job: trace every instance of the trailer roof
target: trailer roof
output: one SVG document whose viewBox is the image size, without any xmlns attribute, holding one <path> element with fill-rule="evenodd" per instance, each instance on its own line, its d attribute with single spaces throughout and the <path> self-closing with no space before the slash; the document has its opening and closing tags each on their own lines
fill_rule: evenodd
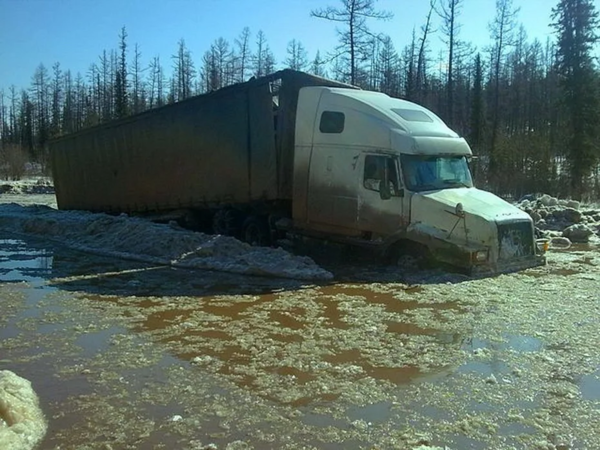
<svg viewBox="0 0 600 450">
<path fill-rule="evenodd" d="M 142 119 L 159 111 L 163 111 L 189 103 L 212 99 L 251 89 L 255 86 L 263 85 L 277 80 L 281 80 L 282 84 L 294 86 L 298 88 L 305 86 L 329 86 L 357 90 L 361 89 L 355 86 L 337 81 L 328 79 L 303 72 L 290 69 L 284 69 L 268 75 L 256 78 L 252 77 L 248 81 L 226 86 L 220 89 L 206 93 L 190 97 L 184 100 L 148 110 L 143 112 L 82 129 L 76 132 L 58 137 L 50 141 L 51 143 L 82 134 L 91 133 L 101 129 L 110 128 Z"/>
</svg>

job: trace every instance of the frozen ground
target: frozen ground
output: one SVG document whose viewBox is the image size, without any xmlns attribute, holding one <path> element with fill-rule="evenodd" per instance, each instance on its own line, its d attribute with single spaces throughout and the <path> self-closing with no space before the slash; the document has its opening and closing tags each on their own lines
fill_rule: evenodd
<svg viewBox="0 0 600 450">
<path fill-rule="evenodd" d="M 293 255 L 282 249 L 254 247 L 230 237 L 207 235 L 182 229 L 174 223 L 168 225 L 155 223 L 125 215 L 115 216 L 77 211 L 60 211 L 55 209 L 56 203 L 54 196 L 48 193 L 52 188 L 45 181 L 27 180 L 4 185 L 4 192 L 0 196 L 0 230 L 49 239 L 75 249 L 123 258 L 187 268 L 207 269 L 235 273 L 312 280 L 332 279 L 331 273 L 317 266 L 311 258 Z"/>
</svg>

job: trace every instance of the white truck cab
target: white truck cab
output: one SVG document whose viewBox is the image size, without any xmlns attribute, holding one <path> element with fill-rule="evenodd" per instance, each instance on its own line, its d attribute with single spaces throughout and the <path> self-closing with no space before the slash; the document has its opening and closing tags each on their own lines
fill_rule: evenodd
<svg viewBox="0 0 600 450">
<path fill-rule="evenodd" d="M 293 197 L 293 227 L 310 235 L 336 236 L 337 240 L 377 247 L 383 252 L 390 253 L 408 243 L 438 260 L 466 268 L 500 271 L 545 264 L 541 243 L 536 243 L 533 223 L 529 215 L 494 195 L 474 188 L 467 160 L 473 155 L 469 145 L 432 112 L 416 104 L 375 92 L 333 87 L 310 86 L 300 89 L 296 116 Z"/>
</svg>

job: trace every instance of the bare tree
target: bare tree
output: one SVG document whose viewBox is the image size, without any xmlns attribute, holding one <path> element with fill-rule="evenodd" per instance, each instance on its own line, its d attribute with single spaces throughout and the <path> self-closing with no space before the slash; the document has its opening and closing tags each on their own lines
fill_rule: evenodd
<svg viewBox="0 0 600 450">
<path fill-rule="evenodd" d="M 152 60 L 149 66 L 150 77 L 148 99 L 150 108 L 161 106 L 164 104 L 164 73 L 158 56 L 155 56 Z"/>
<path fill-rule="evenodd" d="M 171 86 L 175 89 L 172 93 L 174 101 L 180 101 L 192 96 L 192 91 L 193 79 L 196 73 L 192 58 L 191 53 L 187 48 L 183 39 L 178 42 L 178 50 L 176 54 L 172 56 L 174 63 L 174 71 L 173 78 L 174 82 Z"/>
<path fill-rule="evenodd" d="M 0 154 L 3 152 L 4 144 L 8 142 L 9 132 L 9 125 L 7 109 L 5 101 L 5 94 L 4 89 L 0 89 Z"/>
<path fill-rule="evenodd" d="M 305 70 L 308 65 L 307 52 L 301 42 L 293 38 L 288 44 L 287 49 L 287 54 L 288 56 L 284 62 L 285 65 L 291 69 L 299 71 Z"/>
<path fill-rule="evenodd" d="M 72 76 L 70 70 L 67 70 L 64 74 L 63 78 L 64 94 L 64 104 L 62 112 L 62 131 L 65 133 L 71 133 L 76 130 L 75 123 L 76 125 L 75 109 L 76 99 L 73 87 Z"/>
<path fill-rule="evenodd" d="M 33 96 L 33 105 L 34 116 L 32 126 L 32 136 L 38 137 L 35 142 L 30 148 L 32 152 L 32 158 L 36 160 L 41 156 L 41 152 L 49 138 L 50 118 L 50 81 L 48 71 L 44 65 L 40 64 L 36 69 L 32 81 L 31 92 Z"/>
<path fill-rule="evenodd" d="M 494 189 L 498 189 L 498 175 L 499 177 L 498 157 L 496 149 L 498 134 L 500 111 L 500 90 L 501 64 L 503 60 L 503 55 L 508 47 L 514 45 L 514 31 L 516 27 L 516 19 L 519 9 L 512 6 L 512 0 L 496 0 L 496 15 L 493 21 L 489 25 L 489 27 L 493 41 L 491 54 L 492 60 L 492 80 L 493 87 L 492 100 L 492 121 L 489 170 L 490 180 Z"/>
<path fill-rule="evenodd" d="M 251 33 L 249 28 L 245 27 L 242 31 L 239 37 L 235 40 L 235 44 L 237 49 L 237 56 L 236 60 L 237 64 L 237 73 L 236 82 L 242 82 L 246 80 L 247 74 L 248 69 L 251 61 L 252 56 L 250 46 L 250 41 Z"/>
<path fill-rule="evenodd" d="M 118 63 L 118 68 L 115 75 L 115 114 L 118 119 L 127 116 L 129 113 L 128 96 L 128 91 L 127 62 L 126 58 L 127 48 L 127 41 L 126 43 L 127 33 L 125 27 L 122 27 L 119 37 L 119 43 L 120 57 Z"/>
<path fill-rule="evenodd" d="M 53 66 L 52 95 L 51 116 L 50 137 L 55 137 L 60 134 L 61 126 L 61 111 L 63 102 L 62 73 L 60 67 L 60 63 L 56 62 Z"/>
<path fill-rule="evenodd" d="M 257 34 L 256 47 L 257 45 L 256 52 L 253 58 L 254 71 L 254 76 L 259 77 L 266 75 L 274 71 L 275 63 L 275 58 L 267 43 L 263 30 L 259 30 Z"/>
<path fill-rule="evenodd" d="M 310 68 L 310 72 L 315 75 L 317 76 L 326 77 L 326 72 L 324 67 L 325 67 L 326 62 L 322 59 L 319 51 L 318 50 L 311 64 Z"/>
<path fill-rule="evenodd" d="M 450 125 L 454 125 L 454 79 L 453 74 L 455 59 L 455 55 L 457 44 L 457 38 L 460 27 L 457 20 L 462 4 L 462 0 L 442 0 L 437 12 L 442 20 L 442 31 L 446 37 L 446 43 L 448 47 L 447 77 L 446 90 L 446 118 Z"/>
<path fill-rule="evenodd" d="M 336 57 L 343 55 L 347 56 L 349 77 L 348 81 L 352 84 L 356 84 L 360 62 L 368 58 L 367 52 L 372 42 L 373 35 L 369 30 L 367 26 L 367 19 L 387 20 L 393 16 L 390 12 L 375 10 L 375 4 L 376 0 L 340 0 L 342 5 L 338 8 L 330 6 L 311 11 L 311 16 L 343 24 L 343 28 L 337 30 L 339 40 L 339 44 L 336 48 Z"/>
<path fill-rule="evenodd" d="M 425 23 L 421 28 L 422 34 L 420 38 L 419 50 L 416 65 L 416 72 L 414 81 L 416 94 L 415 96 L 417 101 L 422 102 L 424 98 L 424 94 L 423 90 L 426 82 L 425 78 L 427 73 L 426 69 L 427 53 L 427 39 L 432 31 L 431 26 L 431 17 L 436 5 L 436 0 L 430 0 L 430 7 Z"/>
<path fill-rule="evenodd" d="M 100 74 L 101 96 L 101 120 L 104 122 L 110 120 L 113 115 L 113 87 L 114 77 L 112 67 L 111 56 L 108 55 L 105 49 L 100 57 L 100 65 L 99 70 Z"/>
<path fill-rule="evenodd" d="M 413 29 L 411 43 L 405 47 L 402 53 L 402 56 L 406 70 L 404 89 L 406 98 L 411 101 L 416 101 L 417 94 L 416 83 L 416 65 L 415 60 L 416 38 L 414 27 Z"/>
<path fill-rule="evenodd" d="M 141 112 L 145 109 L 145 84 L 143 78 L 143 73 L 145 69 L 141 67 L 141 52 L 139 49 L 139 45 L 136 43 L 134 47 L 134 51 L 133 60 L 131 65 L 132 79 L 132 109 L 134 114 Z"/>
<path fill-rule="evenodd" d="M 383 42 L 381 49 L 377 54 L 378 60 L 378 69 L 379 73 L 377 77 L 378 83 L 377 89 L 393 97 L 399 97 L 401 94 L 400 73 L 399 66 L 399 57 L 394 47 L 392 40 L 388 35 Z"/>
</svg>

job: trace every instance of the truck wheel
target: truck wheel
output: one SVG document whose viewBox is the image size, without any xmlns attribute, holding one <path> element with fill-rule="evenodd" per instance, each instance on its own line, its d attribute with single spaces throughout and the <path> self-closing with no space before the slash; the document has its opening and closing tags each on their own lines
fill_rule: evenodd
<svg viewBox="0 0 600 450">
<path fill-rule="evenodd" d="M 387 264 L 398 266 L 406 270 L 415 270 L 427 268 L 432 264 L 432 258 L 430 250 L 424 245 L 418 243 L 407 241 L 401 241 L 392 246 L 388 251 L 385 258 Z"/>
<path fill-rule="evenodd" d="M 240 230 L 240 213 L 233 209 L 221 209 L 214 214 L 212 222 L 212 228 L 214 233 L 217 234 L 229 236 L 237 236 Z"/>
<path fill-rule="evenodd" d="M 266 220 L 255 216 L 249 216 L 244 222 L 242 229 L 242 237 L 245 242 L 253 246 L 269 246 L 271 241 L 269 229 Z"/>
</svg>

